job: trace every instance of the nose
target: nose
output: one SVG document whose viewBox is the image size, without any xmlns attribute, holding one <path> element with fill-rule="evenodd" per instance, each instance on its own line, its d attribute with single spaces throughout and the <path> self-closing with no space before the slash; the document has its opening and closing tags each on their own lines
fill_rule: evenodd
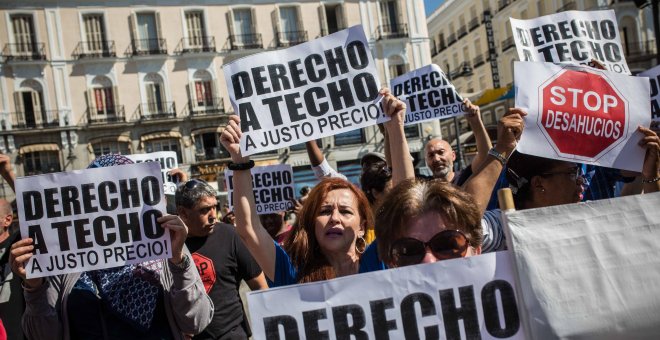
<svg viewBox="0 0 660 340">
<path fill-rule="evenodd" d="M 420 263 L 431 263 L 438 262 L 439 260 L 432 252 L 430 249 L 426 249 L 426 251 L 424 257 Z"/>
<path fill-rule="evenodd" d="M 339 209 L 335 208 L 336 209 L 333 209 L 332 213 L 330 216 L 330 221 L 334 223 L 338 223 L 340 220 L 340 216 Z"/>
</svg>

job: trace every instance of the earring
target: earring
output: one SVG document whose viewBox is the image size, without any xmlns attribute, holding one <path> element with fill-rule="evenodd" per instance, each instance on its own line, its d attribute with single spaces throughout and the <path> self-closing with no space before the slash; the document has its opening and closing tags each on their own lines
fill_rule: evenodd
<svg viewBox="0 0 660 340">
<path fill-rule="evenodd" d="M 356 241 L 356 252 L 360 254 L 364 253 L 365 249 L 366 249 L 367 245 L 366 241 L 363 236 L 359 236 L 357 240 Z M 361 241 L 361 245 L 357 244 L 360 243 L 357 241 Z"/>
<path fill-rule="evenodd" d="M 546 189 L 542 188 L 539 190 L 543 193 L 546 191 L 544 190 Z"/>
</svg>

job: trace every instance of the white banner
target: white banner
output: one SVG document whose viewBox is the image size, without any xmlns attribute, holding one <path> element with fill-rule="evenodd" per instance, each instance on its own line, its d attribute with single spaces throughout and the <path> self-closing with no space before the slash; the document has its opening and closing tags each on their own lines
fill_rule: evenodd
<svg viewBox="0 0 660 340">
<path fill-rule="evenodd" d="M 631 74 L 626 62 L 614 10 L 605 10 L 601 11 L 567 11 L 526 20 L 510 19 L 513 35 L 520 61 L 540 61 L 586 65 L 593 59 L 602 62 L 608 70 L 629 75 Z"/>
<path fill-rule="evenodd" d="M 511 212 L 506 214 L 510 233 L 507 240 L 517 267 L 519 306 L 530 339 L 656 339 L 660 333 L 660 295 L 658 291 L 660 277 L 660 192 L 591 202 Z"/>
<path fill-rule="evenodd" d="M 241 119 L 241 129 L 243 133 L 240 143 L 243 156 L 272 150 L 358 129 L 388 120 L 378 102 L 381 98 L 378 94 L 380 83 L 375 63 L 362 27 L 358 25 L 315 40 L 282 50 L 271 51 L 248 56 L 224 65 L 223 69 L 232 106 Z"/>
<path fill-rule="evenodd" d="M 390 85 L 392 93 L 401 100 L 406 102 L 407 108 L 404 125 L 410 125 L 420 123 L 420 122 L 452 117 L 462 115 L 466 113 L 466 108 L 455 88 L 448 80 L 446 76 L 439 66 L 431 64 L 405 74 L 391 80 Z"/>
<path fill-rule="evenodd" d="M 271 289 L 248 293 L 248 302 L 254 339 L 287 339 L 417 339 L 421 338 L 432 339 L 523 339 L 523 333 L 517 307 L 510 252 L 498 252 L 483 255 L 343 277 L 331 280 Z"/>
<path fill-rule="evenodd" d="M 279 164 L 277 165 L 255 167 L 251 169 L 254 196 L 256 205 L 256 210 L 258 215 L 275 213 L 291 209 L 293 205 L 290 200 L 295 198 L 295 192 L 292 167 L 287 164 Z M 225 182 L 228 194 L 228 202 L 231 210 L 233 210 L 233 171 L 227 169 L 225 172 Z"/>
<path fill-rule="evenodd" d="M 641 171 L 645 150 L 637 144 L 642 137 L 641 133 L 636 131 L 638 126 L 649 126 L 651 118 L 649 99 L 649 83 L 646 79 L 595 69 L 590 67 L 573 65 L 557 65 L 549 63 L 515 62 L 514 67 L 516 94 L 515 105 L 526 110 L 528 114 L 525 118 L 525 129 L 517 149 L 521 152 L 538 156 L 568 161 L 585 163 L 634 171 Z"/>
<path fill-rule="evenodd" d="M 21 236 L 34 239 L 34 255 L 26 264 L 27 278 L 33 278 L 115 267 L 150 260 L 171 257 L 170 235 L 155 221 L 166 211 L 159 166 L 155 163 L 145 163 L 90 169 L 17 178 L 16 183 L 16 194 Z"/>
<path fill-rule="evenodd" d="M 652 117 L 653 121 L 660 121 L 660 65 L 639 74 L 638 76 L 643 77 L 648 77 L 650 82 L 650 87 L 651 91 L 650 96 L 652 113 Z"/>
<path fill-rule="evenodd" d="M 158 162 L 160 165 L 162 176 L 162 180 L 164 184 L 164 193 L 167 195 L 174 195 L 177 188 L 177 184 L 168 174 L 169 171 L 178 167 L 177 154 L 173 151 L 161 151 L 144 154 L 134 154 L 126 155 L 126 157 L 132 160 L 136 163 L 147 162 Z"/>
</svg>

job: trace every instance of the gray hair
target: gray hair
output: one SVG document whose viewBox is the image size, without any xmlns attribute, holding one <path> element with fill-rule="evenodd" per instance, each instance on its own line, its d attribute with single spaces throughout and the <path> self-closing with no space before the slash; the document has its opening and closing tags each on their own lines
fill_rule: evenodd
<svg viewBox="0 0 660 340">
<path fill-rule="evenodd" d="M 184 207 L 190 209 L 194 207 L 199 200 L 205 197 L 216 197 L 216 192 L 209 184 L 202 180 L 192 179 L 187 182 L 180 185 L 175 192 L 175 203 L 177 207 Z"/>
</svg>

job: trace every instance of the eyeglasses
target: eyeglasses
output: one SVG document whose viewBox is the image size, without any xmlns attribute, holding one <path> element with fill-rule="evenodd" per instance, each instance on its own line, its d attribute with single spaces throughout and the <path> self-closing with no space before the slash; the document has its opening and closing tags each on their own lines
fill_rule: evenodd
<svg viewBox="0 0 660 340">
<path fill-rule="evenodd" d="M 581 167 L 574 167 L 576 168 L 571 168 L 565 171 L 548 172 L 540 174 L 540 176 L 565 175 L 568 175 L 571 181 L 575 181 L 576 182 L 584 176 Z"/>
<path fill-rule="evenodd" d="M 199 185 L 206 184 L 206 182 L 196 179 L 190 179 L 184 184 L 184 188 L 188 190 L 191 190 L 195 188 Z"/>
<path fill-rule="evenodd" d="M 466 256 L 469 243 L 467 236 L 462 232 L 458 230 L 444 230 L 433 236 L 427 243 L 414 238 L 402 238 L 395 241 L 392 245 L 390 251 L 390 255 L 394 263 L 398 266 L 406 266 L 420 263 L 425 257 L 427 247 L 431 250 L 435 257 L 441 260 L 464 257 Z"/>
</svg>

